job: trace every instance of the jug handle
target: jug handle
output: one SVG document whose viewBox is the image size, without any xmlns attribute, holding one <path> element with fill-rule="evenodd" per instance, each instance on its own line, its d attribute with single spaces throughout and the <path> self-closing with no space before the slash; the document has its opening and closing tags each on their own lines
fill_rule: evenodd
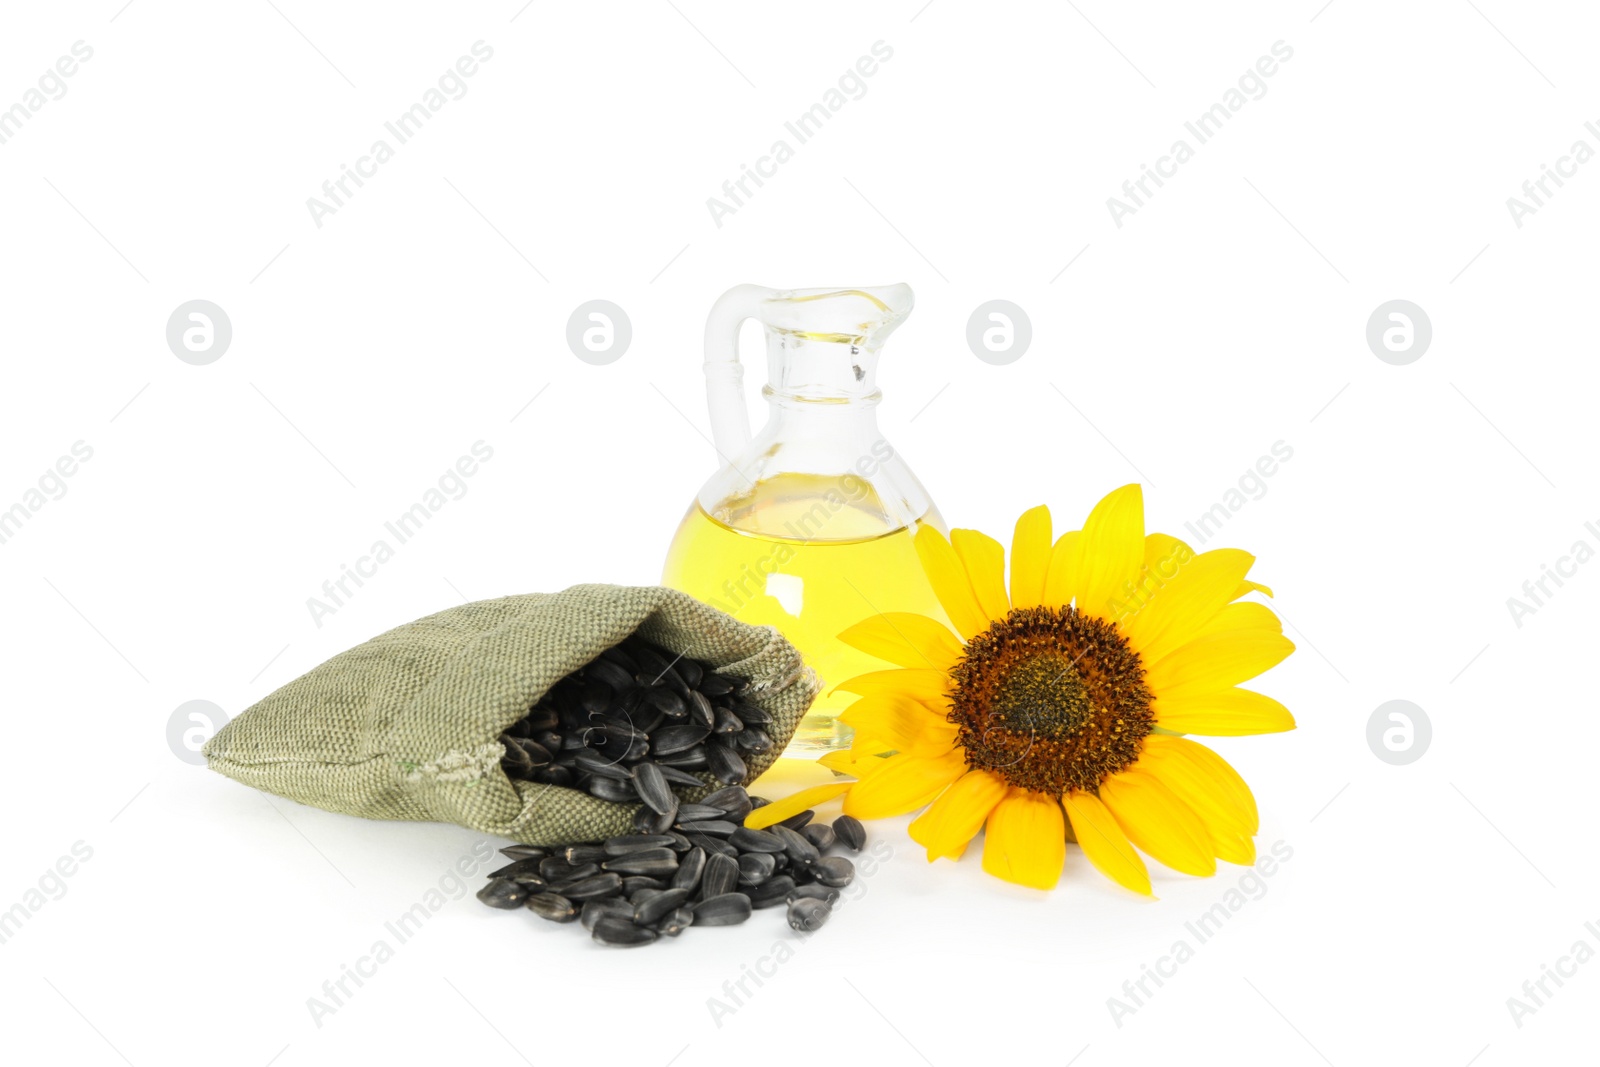
<svg viewBox="0 0 1600 1067">
<path fill-rule="evenodd" d="M 707 318 L 704 343 L 704 370 L 714 446 L 724 463 L 732 463 L 751 440 L 750 420 L 742 388 L 743 369 L 739 359 L 738 344 L 740 327 L 747 318 L 760 318 L 762 304 L 778 295 L 774 290 L 754 284 L 743 284 L 728 290 L 714 304 Z"/>
</svg>

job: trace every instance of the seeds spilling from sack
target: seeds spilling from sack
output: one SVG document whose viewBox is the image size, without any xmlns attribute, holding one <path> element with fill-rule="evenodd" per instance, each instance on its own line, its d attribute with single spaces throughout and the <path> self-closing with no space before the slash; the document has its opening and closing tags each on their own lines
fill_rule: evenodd
<svg viewBox="0 0 1600 1067">
<path fill-rule="evenodd" d="M 841 889 L 852 882 L 856 868 L 848 858 L 822 854 L 838 843 L 859 850 L 865 835 L 857 821 L 842 815 L 831 828 L 810 824 L 815 812 L 804 811 L 766 830 L 749 830 L 740 825 L 751 810 L 767 802 L 731 785 L 681 809 L 687 813 L 662 832 L 623 835 L 598 843 L 552 848 L 516 844 L 501 851 L 514 862 L 490 873 L 490 882 L 476 894 L 487 905 L 502 909 L 525 907 L 541 917 L 561 924 L 580 920 L 599 944 L 624 947 L 648 944 L 663 935 L 674 937 L 690 926 L 727 926 L 745 922 L 754 910 L 785 905 L 790 927 L 808 933 L 825 924 Z"/>
<path fill-rule="evenodd" d="M 673 786 L 704 787 L 690 771 L 707 771 L 727 785 L 742 783 L 749 773 L 741 753 L 766 752 L 772 745 L 769 713 L 743 698 L 744 682 L 719 674 L 708 664 L 669 652 L 632 636 L 558 682 L 500 738 L 506 750 L 501 764 L 508 776 L 534 782 L 582 789 L 605 801 L 645 805 L 636 821 L 638 829 L 659 832 L 676 823 L 679 801 Z"/>
</svg>

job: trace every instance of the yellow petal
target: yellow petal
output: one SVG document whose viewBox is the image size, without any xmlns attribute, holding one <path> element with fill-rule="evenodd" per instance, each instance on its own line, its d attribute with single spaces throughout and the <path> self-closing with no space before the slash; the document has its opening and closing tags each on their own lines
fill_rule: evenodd
<svg viewBox="0 0 1600 1067">
<path fill-rule="evenodd" d="M 883 762 L 883 757 L 892 752 L 892 748 L 884 742 L 867 739 L 855 739 L 849 749 L 830 752 L 818 758 L 817 763 L 837 773 L 858 777 L 863 777 Z"/>
<path fill-rule="evenodd" d="M 907 754 L 891 756 L 859 781 L 847 795 L 844 805 L 845 813 L 861 819 L 876 819 L 902 814 L 925 806 L 966 770 L 962 752 L 955 750 L 942 756 L 930 757 Z"/>
<path fill-rule="evenodd" d="M 1144 563 L 1145 567 L 1155 572 L 1162 582 L 1170 581 L 1181 567 L 1196 555 L 1184 541 L 1167 534 L 1154 532 L 1146 535 Z"/>
<path fill-rule="evenodd" d="M 1051 889 L 1059 882 L 1065 857 L 1064 817 L 1057 798 L 1022 789 L 1014 789 L 992 810 L 987 822 L 982 868 L 991 875 L 1016 884 L 1041 889 Z"/>
<path fill-rule="evenodd" d="M 1225 606 L 1192 634 L 1196 639 L 1222 633 L 1253 629 L 1282 633 L 1282 623 L 1269 607 L 1254 601 L 1239 601 Z"/>
<path fill-rule="evenodd" d="M 1124 887 L 1144 895 L 1152 895 L 1148 873 L 1143 860 L 1132 847 L 1126 835 L 1104 804 L 1093 794 L 1075 791 L 1062 797 L 1062 802 L 1072 830 L 1086 857 L 1096 869 Z"/>
<path fill-rule="evenodd" d="M 902 693 L 935 706 L 948 705 L 949 678 L 945 672 L 931 669 L 901 669 L 865 673 L 840 683 L 832 691 L 852 693 L 863 696 L 886 692 Z"/>
<path fill-rule="evenodd" d="M 1255 857 L 1249 816 L 1239 808 L 1228 791 L 1215 783 L 1209 776 L 1183 758 L 1163 758 L 1147 743 L 1137 766 L 1155 776 L 1184 804 L 1192 810 L 1204 826 L 1212 842 L 1214 854 L 1224 861 L 1247 865 L 1253 863 Z"/>
<path fill-rule="evenodd" d="M 1057 608 L 1071 604 L 1075 593 L 1076 583 L 1075 555 L 1077 542 L 1080 535 L 1079 531 L 1073 531 L 1062 534 L 1055 543 L 1050 554 L 1041 606 Z"/>
<path fill-rule="evenodd" d="M 834 782 L 811 787 L 753 810 L 746 818 L 744 825 L 752 829 L 761 829 L 775 824 L 843 794 L 849 791 L 855 783 L 847 782 Z"/>
<path fill-rule="evenodd" d="M 1017 521 L 1013 536 L 1010 579 L 1010 599 L 1015 608 L 1035 607 L 1042 603 L 1052 548 L 1052 521 L 1048 508 L 1042 505 L 1027 510 Z"/>
<path fill-rule="evenodd" d="M 1263 630 L 1247 630 L 1218 634 L 1189 641 L 1157 661 L 1147 669 L 1146 681 L 1159 700 L 1222 690 L 1254 677 L 1273 667 L 1294 651 L 1295 645 L 1279 633 Z"/>
<path fill-rule="evenodd" d="M 1254 556 L 1237 549 L 1218 549 L 1198 554 L 1177 570 L 1173 577 L 1155 593 L 1139 611 L 1118 621 L 1135 649 L 1147 663 L 1154 663 L 1194 636 L 1195 631 L 1235 598 L 1237 586 L 1254 562 Z"/>
<path fill-rule="evenodd" d="M 1209 776 L 1215 787 L 1228 795 L 1247 820 L 1246 829 L 1251 836 L 1259 831 L 1259 816 L 1256 802 L 1248 785 L 1233 767 L 1212 749 L 1198 742 L 1186 738 L 1152 735 L 1145 739 L 1145 753 L 1157 750 L 1168 756 L 1184 759 Z"/>
<path fill-rule="evenodd" d="M 1201 876 L 1215 874 L 1214 846 L 1201 820 L 1159 780 L 1135 766 L 1114 774 L 1100 784 L 1099 795 L 1129 838 L 1137 847 L 1165 865 L 1181 872 Z"/>
<path fill-rule="evenodd" d="M 934 527 L 924 524 L 916 533 L 915 544 L 922 567 L 932 588 L 955 628 L 964 639 L 969 639 L 987 628 L 989 622 L 972 590 L 966 570 L 951 543 Z"/>
<path fill-rule="evenodd" d="M 838 639 L 854 648 L 903 667 L 947 671 L 961 655 L 962 645 L 945 626 L 925 616 L 901 612 L 888 612 L 872 616 L 842 632 Z"/>
<path fill-rule="evenodd" d="M 840 714 L 839 720 L 853 729 L 860 738 L 882 741 L 894 750 L 925 755 L 938 755 L 948 751 L 955 745 L 958 731 L 957 726 L 947 721 L 943 712 L 935 710 L 908 696 L 896 693 L 880 693 L 858 699 Z"/>
<path fill-rule="evenodd" d="M 1075 603 L 1079 611 L 1095 617 L 1112 618 L 1117 614 L 1117 607 L 1136 586 L 1144 560 L 1145 535 L 1142 490 L 1136 482 L 1108 493 L 1090 513 L 1076 542 L 1070 568 L 1073 573 Z"/>
<path fill-rule="evenodd" d="M 1296 724 L 1292 714 L 1277 700 L 1249 690 L 1232 688 L 1171 696 L 1160 694 L 1152 704 L 1157 724 L 1166 729 L 1179 733 L 1209 736 L 1239 736 L 1281 732 L 1294 729 Z"/>
<path fill-rule="evenodd" d="M 1270 588 L 1262 584 L 1252 581 L 1246 581 L 1242 581 L 1234 597 L 1241 597 L 1252 591 L 1260 592 L 1269 597 L 1274 595 Z"/>
<path fill-rule="evenodd" d="M 1005 584 L 1004 547 L 995 539 L 978 531 L 954 528 L 951 533 L 951 544 L 966 572 L 970 587 L 984 616 L 984 629 L 995 619 L 1003 618 L 1011 607 Z"/>
<path fill-rule="evenodd" d="M 939 858 L 959 859 L 974 836 L 980 831 L 991 812 L 1008 791 L 1008 785 L 995 774 L 984 770 L 971 770 L 958 779 L 909 825 L 908 831 L 913 840 L 925 847 L 929 862 Z"/>
</svg>

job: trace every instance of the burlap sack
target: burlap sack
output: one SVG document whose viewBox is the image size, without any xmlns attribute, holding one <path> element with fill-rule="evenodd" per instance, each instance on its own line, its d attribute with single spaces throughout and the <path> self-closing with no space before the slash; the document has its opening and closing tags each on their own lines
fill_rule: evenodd
<svg viewBox="0 0 1600 1067">
<path fill-rule="evenodd" d="M 746 698 L 771 713 L 772 749 L 746 758 L 752 780 L 768 767 L 787 743 L 819 686 L 793 646 L 771 627 L 750 626 L 677 591 L 659 587 L 578 585 L 556 594 L 529 594 L 464 604 L 395 628 L 334 657 L 260 701 L 222 728 L 203 749 L 210 767 L 247 785 L 318 808 L 376 819 L 446 821 L 531 844 L 566 844 L 629 832 L 638 806 L 608 803 L 581 791 L 510 779 L 501 770 L 501 736 L 552 684 L 632 633 L 751 682 Z"/>
</svg>

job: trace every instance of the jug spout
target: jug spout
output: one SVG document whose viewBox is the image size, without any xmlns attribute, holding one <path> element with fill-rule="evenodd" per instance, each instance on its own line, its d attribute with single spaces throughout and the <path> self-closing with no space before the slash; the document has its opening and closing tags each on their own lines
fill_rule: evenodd
<svg viewBox="0 0 1600 1067">
<path fill-rule="evenodd" d="M 843 401 L 876 402 L 875 363 L 881 345 L 914 308 L 914 295 L 908 284 L 901 283 L 876 287 L 780 290 L 745 284 L 729 290 L 715 304 L 708 318 L 705 336 L 705 370 L 715 443 L 724 460 L 742 452 L 752 438 L 743 399 L 742 370 L 737 351 L 739 326 L 752 317 L 765 326 L 770 370 L 766 396 L 827 403 Z"/>
</svg>

